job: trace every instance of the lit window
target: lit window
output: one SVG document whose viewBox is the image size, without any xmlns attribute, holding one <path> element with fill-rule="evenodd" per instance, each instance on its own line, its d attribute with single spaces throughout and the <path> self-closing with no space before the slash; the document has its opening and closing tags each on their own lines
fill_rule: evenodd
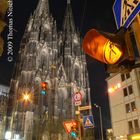
<svg viewBox="0 0 140 140">
<path fill-rule="evenodd" d="M 117 83 L 117 88 L 121 88 L 121 84 L 119 83 Z"/>
<path fill-rule="evenodd" d="M 135 111 L 136 110 L 136 106 L 134 101 L 132 102 L 131 103 L 131 107 L 132 111 Z"/>
<path fill-rule="evenodd" d="M 123 74 L 121 74 L 121 80 L 124 81 L 125 79 L 125 75 Z"/>
<path fill-rule="evenodd" d="M 128 88 L 129 94 L 132 94 L 133 92 L 133 90 L 132 85 L 129 85 Z"/>
<path fill-rule="evenodd" d="M 128 104 L 125 105 L 126 109 L 126 113 L 129 113 L 130 111 L 130 105 Z"/>
<path fill-rule="evenodd" d="M 115 84 L 117 85 L 112 85 L 108 90 L 109 93 L 111 93 L 119 89 L 120 87 L 121 89 L 121 84 L 119 83 Z"/>
<path fill-rule="evenodd" d="M 129 79 L 130 77 L 130 73 L 126 73 L 126 78 Z"/>
<path fill-rule="evenodd" d="M 111 93 L 115 90 L 113 88 L 109 88 L 108 91 L 110 93 Z"/>
<path fill-rule="evenodd" d="M 127 88 L 125 88 L 123 89 L 124 97 L 128 95 L 127 90 Z"/>
</svg>

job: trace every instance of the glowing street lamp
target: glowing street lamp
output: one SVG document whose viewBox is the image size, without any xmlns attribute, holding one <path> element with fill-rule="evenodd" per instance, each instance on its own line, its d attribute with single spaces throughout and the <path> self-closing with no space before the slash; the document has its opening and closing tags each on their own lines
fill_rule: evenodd
<svg viewBox="0 0 140 140">
<path fill-rule="evenodd" d="M 5 139 L 8 140 L 10 140 L 12 135 L 11 131 L 6 131 L 5 135 Z"/>
<path fill-rule="evenodd" d="M 117 83 L 116 85 L 112 85 L 108 90 L 109 93 L 112 93 L 121 88 L 121 83 Z"/>
<path fill-rule="evenodd" d="M 31 100 L 31 93 L 25 92 L 24 94 L 23 92 L 22 99 L 23 103 L 25 103 L 25 104 L 30 102 Z"/>
<path fill-rule="evenodd" d="M 30 95 L 28 93 L 24 93 L 26 94 L 23 94 L 23 99 L 25 102 L 30 101 Z"/>
</svg>

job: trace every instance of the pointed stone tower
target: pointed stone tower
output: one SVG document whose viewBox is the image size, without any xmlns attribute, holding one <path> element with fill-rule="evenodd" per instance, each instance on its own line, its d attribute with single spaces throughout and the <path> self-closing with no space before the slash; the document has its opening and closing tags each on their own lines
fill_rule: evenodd
<svg viewBox="0 0 140 140">
<path fill-rule="evenodd" d="M 81 106 L 90 105 L 90 90 L 88 80 L 88 72 L 87 72 L 85 55 L 83 53 L 81 49 L 81 39 L 79 34 L 76 30 L 74 22 L 73 17 L 70 0 L 67 0 L 67 4 L 66 11 L 64 17 L 63 26 L 61 31 L 57 33 L 56 22 L 51 15 L 49 11 L 49 0 L 39 0 L 38 6 L 34 12 L 30 17 L 26 28 L 25 33 L 22 39 L 20 48 L 16 64 L 15 64 L 13 76 L 11 82 L 9 97 L 8 115 L 7 120 L 7 126 L 6 130 L 10 130 L 12 133 L 12 138 L 14 138 L 17 133 L 21 136 L 19 137 L 28 140 L 68 140 L 69 138 L 65 131 L 63 127 L 63 121 L 74 119 L 78 119 L 74 112 L 77 110 L 77 106 L 75 106 L 73 99 L 73 94 L 78 91 L 82 94 Z M 41 85 L 42 81 L 47 83 L 46 93 L 45 95 L 41 94 L 42 89 Z M 82 113 L 84 115 L 91 114 L 90 110 Z"/>
</svg>

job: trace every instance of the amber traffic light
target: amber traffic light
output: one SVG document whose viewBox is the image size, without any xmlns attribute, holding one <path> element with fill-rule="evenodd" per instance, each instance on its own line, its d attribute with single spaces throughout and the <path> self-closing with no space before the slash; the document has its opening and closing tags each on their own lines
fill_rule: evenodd
<svg viewBox="0 0 140 140">
<path fill-rule="evenodd" d="M 82 47 L 85 53 L 98 60 L 106 64 L 108 65 L 106 66 L 112 66 L 108 68 L 109 72 L 117 72 L 122 70 L 123 67 L 123 70 L 129 68 L 131 69 L 131 66 L 134 65 L 134 53 L 130 37 L 128 30 L 122 27 L 121 29 L 116 32 L 118 33 L 111 33 L 95 30 L 97 29 L 92 29 L 87 32 L 84 38 L 82 43 Z"/>
<path fill-rule="evenodd" d="M 114 64 L 118 62 L 122 57 L 124 55 L 125 47 L 125 43 L 122 36 L 121 36 L 114 34 L 98 31 L 95 29 L 90 29 L 86 34 L 83 40 L 82 47 L 85 53 L 86 53 L 92 57 L 104 63 L 109 64 Z"/>
<path fill-rule="evenodd" d="M 136 133 L 132 134 L 129 134 L 127 137 L 128 140 L 140 140 L 140 133 Z"/>
<path fill-rule="evenodd" d="M 5 25 L 6 27 L 5 17 L 8 6 L 8 0 L 1 0 L 0 3 L 0 35 L 1 33 L 4 29 Z"/>
<path fill-rule="evenodd" d="M 1 33 L 3 32 L 5 25 L 6 27 L 5 16 L 8 6 L 8 0 L 0 0 L 0 34 L 1 36 Z M 0 36 L 0 57 L 2 55 L 3 51 L 4 41 L 2 37 Z"/>
<path fill-rule="evenodd" d="M 0 37 L 0 56 L 1 56 L 3 52 L 3 48 L 4 42 L 2 37 Z"/>
</svg>

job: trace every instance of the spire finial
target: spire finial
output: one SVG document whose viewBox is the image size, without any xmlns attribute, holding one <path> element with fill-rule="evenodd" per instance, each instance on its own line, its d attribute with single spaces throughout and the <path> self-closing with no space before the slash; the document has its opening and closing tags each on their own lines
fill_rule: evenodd
<svg viewBox="0 0 140 140">
<path fill-rule="evenodd" d="M 67 0 L 67 4 L 70 4 L 70 0 Z"/>
</svg>

